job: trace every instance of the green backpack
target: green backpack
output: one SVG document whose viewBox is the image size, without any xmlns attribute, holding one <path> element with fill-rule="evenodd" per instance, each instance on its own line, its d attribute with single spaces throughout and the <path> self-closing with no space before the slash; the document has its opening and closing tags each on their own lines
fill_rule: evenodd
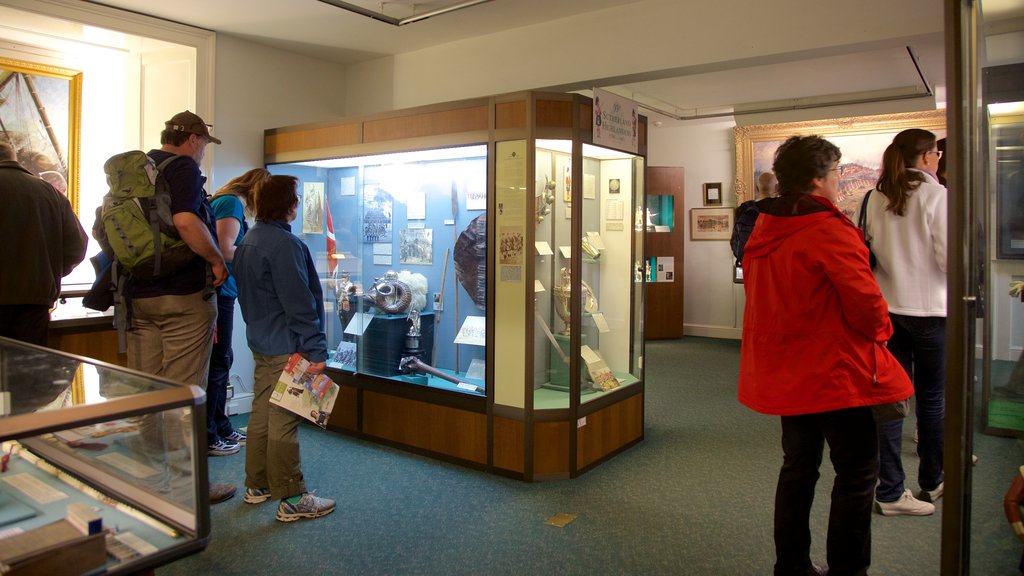
<svg viewBox="0 0 1024 576">
<path fill-rule="evenodd" d="M 147 280 L 160 278 L 176 272 L 194 259 L 196 255 L 180 237 L 172 221 L 169 186 L 162 173 L 163 169 L 179 156 L 171 156 L 158 165 L 143 151 L 137 150 L 114 155 L 103 164 L 110 190 L 103 198 L 101 215 L 106 241 L 115 257 L 118 265 L 136 279 Z"/>
</svg>

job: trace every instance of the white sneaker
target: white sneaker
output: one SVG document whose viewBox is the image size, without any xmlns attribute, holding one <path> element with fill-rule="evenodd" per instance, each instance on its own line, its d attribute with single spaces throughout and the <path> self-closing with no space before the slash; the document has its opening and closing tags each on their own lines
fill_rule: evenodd
<svg viewBox="0 0 1024 576">
<path fill-rule="evenodd" d="M 944 492 L 944 482 L 941 482 L 934 490 L 926 490 L 922 489 L 917 498 L 922 501 L 934 503 L 941 498 Z"/>
<path fill-rule="evenodd" d="M 908 488 L 899 499 L 893 502 L 885 502 L 875 501 L 875 508 L 878 513 L 885 516 L 907 515 L 916 516 L 923 516 L 932 515 L 935 511 L 935 506 L 928 502 L 924 502 L 914 497 Z"/>
</svg>

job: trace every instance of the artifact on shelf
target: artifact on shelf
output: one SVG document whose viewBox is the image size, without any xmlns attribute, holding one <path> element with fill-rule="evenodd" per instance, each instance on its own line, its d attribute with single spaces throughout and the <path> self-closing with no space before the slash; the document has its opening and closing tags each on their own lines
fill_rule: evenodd
<svg viewBox="0 0 1024 576">
<path fill-rule="evenodd" d="M 373 284 L 367 292 L 366 297 L 371 305 L 389 314 L 400 314 L 406 311 L 412 302 L 413 292 L 409 285 L 399 280 L 396 271 L 388 270 L 382 278 L 375 279 Z"/>
<path fill-rule="evenodd" d="M 454 248 L 454 261 L 456 276 L 460 283 L 480 310 L 486 310 L 486 264 L 487 248 L 486 244 L 487 228 L 486 212 L 473 219 L 459 237 Z"/>
<path fill-rule="evenodd" d="M 564 335 L 570 335 L 570 322 L 571 314 L 570 310 L 571 290 L 571 271 L 566 267 L 562 267 L 560 271 L 561 283 L 552 290 L 556 303 L 555 310 L 565 327 L 559 334 Z M 599 310 L 598 302 L 594 291 L 586 281 L 581 281 L 582 308 L 584 312 L 592 314 Z"/>
<path fill-rule="evenodd" d="M 402 352 L 405 357 L 412 356 L 421 358 L 426 351 L 421 345 L 421 329 L 420 312 L 414 307 L 409 310 L 408 317 L 409 327 L 405 337 L 405 346 Z"/>
<path fill-rule="evenodd" d="M 546 182 L 543 191 L 536 201 L 536 223 L 538 224 L 544 220 L 546 216 L 551 213 L 553 204 L 555 199 L 555 191 L 557 186 L 556 182 L 545 175 Z"/>
<path fill-rule="evenodd" d="M 427 278 L 423 274 L 406 270 L 401 270 L 397 276 L 398 280 L 408 285 L 412 292 L 412 299 L 410 307 L 420 311 L 425 309 L 427 302 L 428 283 Z"/>
<path fill-rule="evenodd" d="M 601 254 L 599 250 L 590 242 L 586 236 L 581 238 L 581 247 L 583 251 L 586 255 L 592 259 L 598 259 Z"/>
<path fill-rule="evenodd" d="M 400 368 L 403 373 L 414 373 L 431 375 L 459 385 L 464 388 L 472 388 L 475 392 L 484 393 L 484 387 L 441 371 L 423 362 L 415 356 L 408 356 L 402 358 L 400 362 Z"/>
</svg>

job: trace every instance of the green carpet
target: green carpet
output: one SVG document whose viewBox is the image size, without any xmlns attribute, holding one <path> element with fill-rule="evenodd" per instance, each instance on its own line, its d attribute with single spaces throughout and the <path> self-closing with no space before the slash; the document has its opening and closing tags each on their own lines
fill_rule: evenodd
<svg viewBox="0 0 1024 576">
<path fill-rule="evenodd" d="M 324 518 L 285 524 L 275 521 L 276 501 L 250 506 L 238 497 L 212 508 L 213 538 L 208 550 L 157 570 L 160 576 L 207 574 L 226 575 L 298 574 L 479 575 L 521 574 L 770 575 L 773 563 L 772 510 L 776 477 L 781 458 L 778 418 L 756 414 L 736 402 L 739 341 L 689 338 L 647 344 L 646 440 L 578 479 L 530 484 L 468 469 L 310 427 L 302 428 L 302 451 L 307 484 L 319 494 L 338 500 L 338 510 Z M 1015 576 L 1021 548 L 1001 513 L 1001 497 L 1024 457 L 1017 440 L 978 435 L 974 503 L 973 575 Z M 941 511 L 929 518 L 873 518 L 873 575 L 933 576 L 939 573 Z M 813 557 L 823 563 L 828 501 L 833 476 L 826 458 L 812 516 Z M 243 483 L 244 453 L 210 459 L 211 481 Z M 904 458 L 909 488 L 917 490 L 912 418 L 907 422 Z M 563 528 L 544 524 L 556 512 L 579 515 Z"/>
</svg>

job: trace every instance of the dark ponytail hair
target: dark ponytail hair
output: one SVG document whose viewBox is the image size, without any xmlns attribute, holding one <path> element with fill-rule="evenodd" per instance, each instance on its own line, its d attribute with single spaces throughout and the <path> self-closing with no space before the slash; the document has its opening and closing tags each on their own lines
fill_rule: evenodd
<svg viewBox="0 0 1024 576">
<path fill-rule="evenodd" d="M 918 157 L 936 147 L 936 135 L 929 131 L 913 128 L 898 133 L 883 154 L 881 174 L 876 184 L 876 189 L 888 198 L 888 204 L 886 209 L 899 216 L 903 216 L 909 193 L 926 180 L 920 173 L 907 169 L 916 167 Z"/>
</svg>

